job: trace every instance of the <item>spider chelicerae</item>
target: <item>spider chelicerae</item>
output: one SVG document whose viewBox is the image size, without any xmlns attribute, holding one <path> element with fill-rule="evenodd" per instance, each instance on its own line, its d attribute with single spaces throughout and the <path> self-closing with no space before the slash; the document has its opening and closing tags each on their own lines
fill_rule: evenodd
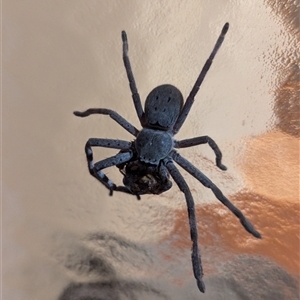
<svg viewBox="0 0 300 300">
<path fill-rule="evenodd" d="M 227 22 L 223 28 L 213 50 L 201 71 L 190 93 L 185 102 L 181 93 L 176 87 L 169 84 L 161 85 L 153 89 L 147 97 L 145 103 L 145 111 L 143 109 L 132 71 L 128 55 L 128 44 L 126 32 L 122 30 L 123 52 L 123 59 L 136 112 L 143 130 L 139 130 L 113 110 L 100 108 L 89 109 L 84 112 L 75 111 L 74 114 L 79 117 L 84 117 L 94 114 L 108 115 L 136 138 L 133 142 L 113 139 L 90 138 L 84 146 L 90 174 L 107 187 L 112 195 L 115 190 L 135 195 L 140 199 L 141 194 L 159 194 L 171 188 L 170 175 L 183 193 L 186 199 L 192 245 L 191 257 L 194 275 L 200 292 L 205 292 L 205 286 L 203 280 L 203 272 L 200 251 L 198 244 L 198 235 L 194 201 L 189 188 L 185 180 L 174 163 L 175 162 L 213 192 L 217 199 L 225 205 L 240 221 L 243 227 L 256 238 L 261 238 L 260 234 L 238 208 L 231 203 L 214 183 L 192 164 L 174 149 L 189 147 L 207 143 L 215 153 L 217 167 L 224 171 L 228 169 L 222 164 L 222 154 L 216 142 L 208 136 L 201 136 L 179 141 L 175 140 L 174 136 L 180 129 L 186 119 L 194 101 L 196 95 L 224 39 L 229 27 Z M 92 147 L 104 147 L 116 149 L 120 149 L 119 153 L 113 156 L 94 163 Z M 124 186 L 116 186 L 101 170 L 112 166 L 117 166 L 124 176 L 123 180 Z"/>
</svg>

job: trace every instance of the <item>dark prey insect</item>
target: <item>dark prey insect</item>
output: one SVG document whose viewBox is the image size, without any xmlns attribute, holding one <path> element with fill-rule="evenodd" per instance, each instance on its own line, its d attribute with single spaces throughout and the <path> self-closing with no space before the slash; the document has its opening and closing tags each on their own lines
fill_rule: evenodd
<svg viewBox="0 0 300 300">
<path fill-rule="evenodd" d="M 137 196 L 140 201 L 140 195 L 145 194 L 160 194 L 168 190 L 172 187 L 172 183 L 169 179 L 170 176 L 168 170 L 162 165 L 153 165 L 143 162 L 139 160 L 130 161 L 116 166 L 120 169 L 120 171 L 124 176 L 123 181 L 125 188 L 121 186 L 114 190 L 128 192 Z"/>
<path fill-rule="evenodd" d="M 179 141 L 174 140 L 174 136 L 181 128 L 192 106 L 194 99 L 211 64 L 224 39 L 229 27 L 227 22 L 223 28 L 213 50 L 201 71 L 187 99 L 184 104 L 182 93 L 175 87 L 169 84 L 164 84 L 153 89 L 147 97 L 145 103 L 145 110 L 143 110 L 139 94 L 137 90 L 128 55 L 128 44 L 126 32 L 122 30 L 123 52 L 123 59 L 136 112 L 143 128 L 139 131 L 116 112 L 108 109 L 89 109 L 84 112 L 74 111 L 75 116 L 84 117 L 94 114 L 101 114 L 108 115 L 136 138 L 133 142 L 122 140 L 94 138 L 90 138 L 85 145 L 85 150 L 90 174 L 96 178 L 110 190 L 110 196 L 115 190 L 133 194 L 138 197 L 142 194 L 159 194 L 169 189 L 173 183 L 168 179 L 170 175 L 183 193 L 186 199 L 192 245 L 191 257 L 194 276 L 197 282 L 198 287 L 201 292 L 205 291 L 200 251 L 198 244 L 198 235 L 194 201 L 188 185 L 173 162 L 175 162 L 197 179 L 206 187 L 210 189 L 219 201 L 223 203 L 240 221 L 243 227 L 256 238 L 261 238 L 260 234 L 238 208 L 237 208 L 226 198 L 218 187 L 198 169 L 174 149 L 189 147 L 207 143 L 215 153 L 217 167 L 223 170 L 227 169 L 222 163 L 222 153 L 213 139 L 208 136 L 201 136 Z M 92 147 L 103 147 L 120 149 L 119 153 L 113 156 L 94 163 Z M 124 186 L 117 186 L 103 173 L 103 169 L 116 165 L 124 176 L 123 180 Z"/>
</svg>

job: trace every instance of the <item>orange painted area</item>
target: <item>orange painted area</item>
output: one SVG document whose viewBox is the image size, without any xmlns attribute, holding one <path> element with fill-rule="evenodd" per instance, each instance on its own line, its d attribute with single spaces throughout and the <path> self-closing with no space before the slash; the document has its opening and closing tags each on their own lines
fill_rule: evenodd
<svg viewBox="0 0 300 300">
<path fill-rule="evenodd" d="M 299 139 L 288 135 L 276 130 L 265 133 L 258 137 L 248 140 L 245 153 L 241 164 L 242 174 L 244 180 L 247 188 L 252 190 L 256 193 L 268 198 L 272 201 L 276 200 L 283 204 L 286 202 L 290 202 L 297 203 L 299 200 L 299 147 Z"/>
<path fill-rule="evenodd" d="M 254 194 L 242 192 L 231 198 L 232 202 L 242 210 L 246 216 L 255 226 L 259 230 L 263 237 L 261 240 L 253 237 L 248 233 L 244 229 L 236 217 L 224 208 L 222 204 L 199 206 L 196 210 L 198 221 L 199 238 L 200 248 L 211 246 L 219 250 L 214 253 L 216 262 L 223 261 L 231 254 L 243 254 L 262 255 L 275 261 L 290 273 L 295 274 L 299 274 L 300 265 L 299 244 L 299 204 L 290 202 L 281 204 Z M 172 231 L 169 236 L 170 248 L 185 249 L 190 248 L 191 244 L 189 232 L 189 227 L 186 209 L 175 211 L 175 217 L 176 221 Z M 211 261 L 208 267 L 204 265 L 206 272 L 211 268 Z M 205 262 L 205 251 L 202 250 L 203 261 Z"/>
<path fill-rule="evenodd" d="M 249 141 L 242 166 L 243 175 L 246 188 L 233 196 L 228 197 L 245 215 L 262 235 L 263 239 L 257 239 L 244 230 L 238 219 L 225 207 L 221 204 L 197 205 L 196 212 L 198 222 L 199 242 L 201 250 L 204 270 L 206 274 L 216 271 L 219 263 L 227 260 L 238 254 L 261 255 L 274 261 L 292 275 L 299 275 L 300 265 L 300 251 L 299 238 L 300 234 L 299 209 L 299 142 L 297 138 L 288 136 L 278 131 L 272 131 Z M 175 251 L 168 252 L 168 259 L 177 259 L 169 253 L 177 253 L 191 248 L 188 218 L 186 208 L 175 210 L 174 219 L 174 226 L 171 232 L 161 241 Z"/>
</svg>

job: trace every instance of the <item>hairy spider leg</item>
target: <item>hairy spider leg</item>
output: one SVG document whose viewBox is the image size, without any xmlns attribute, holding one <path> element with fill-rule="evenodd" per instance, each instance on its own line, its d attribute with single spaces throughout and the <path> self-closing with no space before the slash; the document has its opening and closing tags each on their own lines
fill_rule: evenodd
<svg viewBox="0 0 300 300">
<path fill-rule="evenodd" d="M 195 206 L 193 198 L 189 188 L 183 177 L 177 168 L 172 161 L 172 160 L 169 156 L 164 162 L 169 172 L 181 191 L 184 193 L 186 199 L 188 215 L 190 228 L 190 234 L 192 242 L 192 252 L 191 257 L 193 269 L 194 276 L 197 282 L 198 287 L 201 292 L 205 293 L 205 285 L 202 279 L 204 274 L 202 266 L 200 250 L 198 244 L 198 240 L 197 221 L 195 211 Z"/>
<path fill-rule="evenodd" d="M 94 169 L 94 173 L 99 180 L 101 181 L 103 173 L 101 170 L 106 168 L 109 167 L 114 166 L 118 164 L 125 163 L 131 159 L 133 155 L 131 151 L 130 150 L 127 152 L 121 152 L 114 156 L 107 158 L 96 163 L 95 162 Z M 109 188 L 110 192 L 110 196 L 112 196 L 113 192 L 113 190 L 116 190 L 116 185 L 112 183 L 112 181 L 109 182 L 113 184 L 114 185 L 110 185 Z"/>
<path fill-rule="evenodd" d="M 116 186 L 114 189 L 114 191 L 124 192 L 124 193 L 128 194 L 133 195 L 131 191 L 126 187 L 124 186 Z M 134 196 L 138 197 L 137 198 L 137 200 L 141 200 L 140 194 L 139 196 L 138 194 Z M 112 196 L 112 193 L 109 195 Z"/>
<path fill-rule="evenodd" d="M 143 126 L 144 122 L 143 120 L 144 116 L 144 111 L 141 102 L 140 98 L 136 85 L 131 66 L 130 61 L 128 55 L 128 44 L 127 35 L 125 31 L 122 31 L 123 51 L 123 60 L 127 75 L 129 82 L 130 89 L 132 94 L 132 97 L 136 111 L 138 117 L 142 126 Z"/>
<path fill-rule="evenodd" d="M 199 136 L 201 137 L 196 137 L 179 141 L 175 141 L 174 146 L 174 148 L 184 148 L 198 145 L 208 143 L 211 148 L 214 152 L 216 156 L 216 163 L 217 167 L 224 171 L 227 170 L 227 167 L 221 163 L 222 158 L 222 154 L 217 144 L 213 139 L 208 136 Z"/>
<path fill-rule="evenodd" d="M 186 101 L 176 122 L 173 128 L 173 134 L 176 134 L 180 129 L 189 113 L 190 110 L 194 102 L 194 98 L 196 95 L 212 63 L 215 56 L 222 44 L 224 40 L 226 34 L 229 28 L 229 23 L 226 23 L 223 27 L 220 35 L 214 47 L 212 52 L 203 67 L 191 91 Z"/>
<path fill-rule="evenodd" d="M 113 166 L 117 164 L 127 162 L 132 156 L 131 150 L 128 149 L 131 147 L 131 142 L 121 140 L 107 139 L 94 138 L 90 138 L 87 142 L 85 146 L 85 150 L 88 166 L 89 171 L 91 175 L 97 179 L 109 189 L 111 195 L 113 194 L 113 190 L 117 190 L 125 192 L 125 188 L 119 187 L 116 186 L 101 170 L 108 167 Z M 102 147 L 111 148 L 115 149 L 128 150 L 128 152 L 121 152 L 116 155 L 101 161 L 94 164 L 93 157 L 92 147 Z"/>
<path fill-rule="evenodd" d="M 130 123 L 116 112 L 112 110 L 108 109 L 98 108 L 92 108 L 83 112 L 75 111 L 73 112 L 75 116 L 82 117 L 86 117 L 93 114 L 97 114 L 108 115 L 114 120 L 121 126 L 130 133 L 136 137 L 140 131 L 137 129 Z"/>
<path fill-rule="evenodd" d="M 201 182 L 205 187 L 210 188 L 218 200 L 232 212 L 240 221 L 240 222 L 245 229 L 247 231 L 257 238 L 261 238 L 261 235 L 239 209 L 232 204 L 223 194 L 219 188 L 207 177 L 198 169 L 194 166 L 186 159 L 174 150 L 170 154 L 174 161 L 180 165 L 184 169 Z"/>
<path fill-rule="evenodd" d="M 85 117 L 89 116 L 93 114 L 97 114 L 108 115 L 127 131 L 136 137 L 140 131 L 130 123 L 116 112 L 112 110 L 108 109 L 96 108 L 92 108 L 83 112 L 75 111 L 73 112 L 75 116 L 81 117 Z M 133 194 L 124 186 L 118 186 L 114 185 L 112 181 L 102 172 L 101 172 L 99 176 L 101 180 L 96 176 L 92 170 L 94 164 L 93 161 L 93 154 L 90 146 L 98 146 L 89 144 L 88 145 L 88 141 L 85 148 L 86 155 L 88 163 L 89 173 L 103 183 L 110 191 L 110 195 L 112 195 L 112 190 L 123 192 L 129 194 Z M 140 200 L 140 196 L 136 195 L 138 200 Z M 117 140 L 112 140 L 115 141 Z M 101 146 L 104 147 L 106 146 Z"/>
</svg>

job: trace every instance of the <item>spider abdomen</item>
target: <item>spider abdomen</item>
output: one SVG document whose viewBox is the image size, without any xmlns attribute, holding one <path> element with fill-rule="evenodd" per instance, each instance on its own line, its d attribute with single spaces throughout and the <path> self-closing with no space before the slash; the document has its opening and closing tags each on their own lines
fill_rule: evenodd
<svg viewBox="0 0 300 300">
<path fill-rule="evenodd" d="M 173 147 L 173 138 L 171 134 L 165 131 L 156 130 L 145 128 L 140 131 L 135 142 L 135 147 L 138 154 L 140 160 L 146 163 L 150 163 L 151 164 L 156 165 L 169 154 Z"/>
</svg>

